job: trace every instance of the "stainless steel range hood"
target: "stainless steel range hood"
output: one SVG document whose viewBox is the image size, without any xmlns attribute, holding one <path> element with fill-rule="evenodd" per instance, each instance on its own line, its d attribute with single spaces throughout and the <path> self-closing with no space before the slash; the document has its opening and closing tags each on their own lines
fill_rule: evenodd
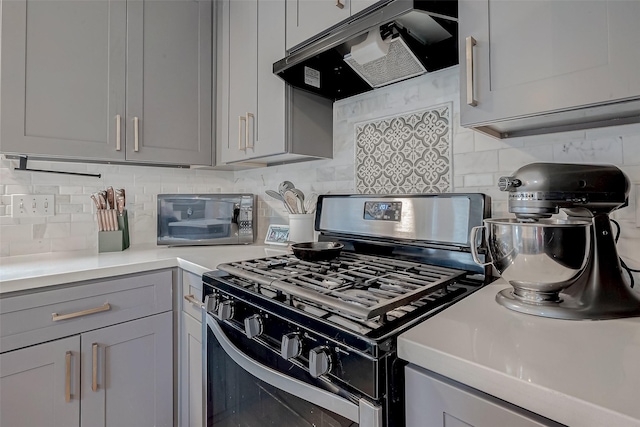
<svg viewBox="0 0 640 427">
<path fill-rule="evenodd" d="M 457 0 L 383 0 L 290 50 L 286 57 L 275 63 L 273 67 L 274 72 L 289 84 L 332 100 L 338 100 L 428 72 L 458 64 L 457 19 L 458 9 Z"/>
</svg>

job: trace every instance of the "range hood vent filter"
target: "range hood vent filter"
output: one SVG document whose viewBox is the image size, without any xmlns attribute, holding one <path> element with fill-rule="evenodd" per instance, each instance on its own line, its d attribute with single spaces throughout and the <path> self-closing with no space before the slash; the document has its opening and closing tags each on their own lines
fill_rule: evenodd
<svg viewBox="0 0 640 427">
<path fill-rule="evenodd" d="M 398 36 L 389 42 L 381 42 L 388 43 L 388 50 L 386 54 L 363 64 L 356 60 L 357 56 L 353 53 L 346 54 L 344 59 L 347 64 L 370 85 L 375 88 L 383 86 L 426 73 L 428 71 L 409 48 L 402 37 Z M 371 42 L 372 37 L 368 37 L 363 44 Z M 379 31 L 371 30 L 374 32 L 379 36 Z"/>
</svg>

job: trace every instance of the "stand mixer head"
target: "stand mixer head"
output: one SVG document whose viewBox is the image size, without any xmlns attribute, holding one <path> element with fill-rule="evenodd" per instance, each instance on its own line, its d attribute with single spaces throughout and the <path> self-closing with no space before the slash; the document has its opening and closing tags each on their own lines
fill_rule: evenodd
<svg viewBox="0 0 640 427">
<path fill-rule="evenodd" d="M 495 297 L 499 303 L 513 310 L 540 316 L 567 319 L 603 319 L 640 316 L 640 296 L 631 289 L 623 276 L 609 219 L 609 212 L 627 205 L 630 183 L 625 174 L 615 166 L 578 164 L 534 163 L 520 168 L 511 176 L 500 178 L 498 185 L 501 190 L 509 192 L 508 204 L 510 210 L 520 222 L 535 222 L 564 210 L 570 218 L 591 221 L 591 236 L 588 260 L 584 269 L 574 282 L 563 290 L 555 301 L 546 300 L 528 292 L 525 296 L 508 288 L 502 291 Z"/>
</svg>

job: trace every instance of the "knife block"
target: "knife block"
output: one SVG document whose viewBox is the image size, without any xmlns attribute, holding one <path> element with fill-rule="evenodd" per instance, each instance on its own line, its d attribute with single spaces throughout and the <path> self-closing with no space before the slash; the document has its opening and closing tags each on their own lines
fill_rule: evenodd
<svg viewBox="0 0 640 427">
<path fill-rule="evenodd" d="M 107 252 L 122 251 L 126 249 L 130 246 L 127 210 L 124 210 L 123 214 L 117 216 L 119 230 L 115 231 L 102 231 L 98 232 L 98 253 Z"/>
</svg>

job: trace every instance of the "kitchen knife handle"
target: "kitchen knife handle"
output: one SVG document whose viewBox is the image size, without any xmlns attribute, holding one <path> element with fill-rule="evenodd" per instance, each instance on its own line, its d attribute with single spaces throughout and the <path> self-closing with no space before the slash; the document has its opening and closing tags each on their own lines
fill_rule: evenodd
<svg viewBox="0 0 640 427">
<path fill-rule="evenodd" d="M 116 118 L 116 151 L 121 151 L 121 115 L 117 113 Z"/>
<path fill-rule="evenodd" d="M 138 152 L 139 150 L 139 120 L 138 116 L 133 118 L 134 130 L 134 152 Z"/>
<path fill-rule="evenodd" d="M 245 140 L 246 148 L 249 148 L 254 149 L 255 135 L 255 117 L 253 113 L 247 112 L 246 115 L 245 136 Z M 253 132 L 251 140 L 251 145 L 249 145 L 249 120 L 250 118 L 253 122 Z"/>
<path fill-rule="evenodd" d="M 336 0 L 336 7 L 340 8 L 338 9 L 343 9 L 345 7 L 344 2 L 343 4 L 340 0 Z"/>
<path fill-rule="evenodd" d="M 477 102 L 474 98 L 474 75 L 473 52 L 473 48 L 477 43 L 473 37 L 469 36 L 466 39 L 466 90 L 467 104 L 473 107 L 477 106 Z"/>
<path fill-rule="evenodd" d="M 92 347 L 92 391 L 97 392 L 98 388 L 97 380 L 98 372 L 98 344 L 93 342 Z"/>
<path fill-rule="evenodd" d="M 65 383 L 65 402 L 70 402 L 71 398 L 71 362 L 72 352 L 67 350 L 65 357 L 66 366 Z"/>
<path fill-rule="evenodd" d="M 57 321 L 70 319 L 83 316 L 110 310 L 111 308 L 110 303 L 106 303 L 102 306 L 98 307 L 67 314 L 61 315 L 56 313 L 52 313 L 52 321 Z"/>
<path fill-rule="evenodd" d="M 246 137 L 246 126 L 247 118 L 243 116 L 239 116 L 239 123 L 238 144 L 238 149 L 241 151 L 245 151 L 246 153 L 246 139 L 245 140 L 245 144 L 243 148 L 242 141 L 242 135 L 245 133 L 245 139 Z M 243 121 L 245 124 L 245 132 L 243 130 Z"/>
</svg>

